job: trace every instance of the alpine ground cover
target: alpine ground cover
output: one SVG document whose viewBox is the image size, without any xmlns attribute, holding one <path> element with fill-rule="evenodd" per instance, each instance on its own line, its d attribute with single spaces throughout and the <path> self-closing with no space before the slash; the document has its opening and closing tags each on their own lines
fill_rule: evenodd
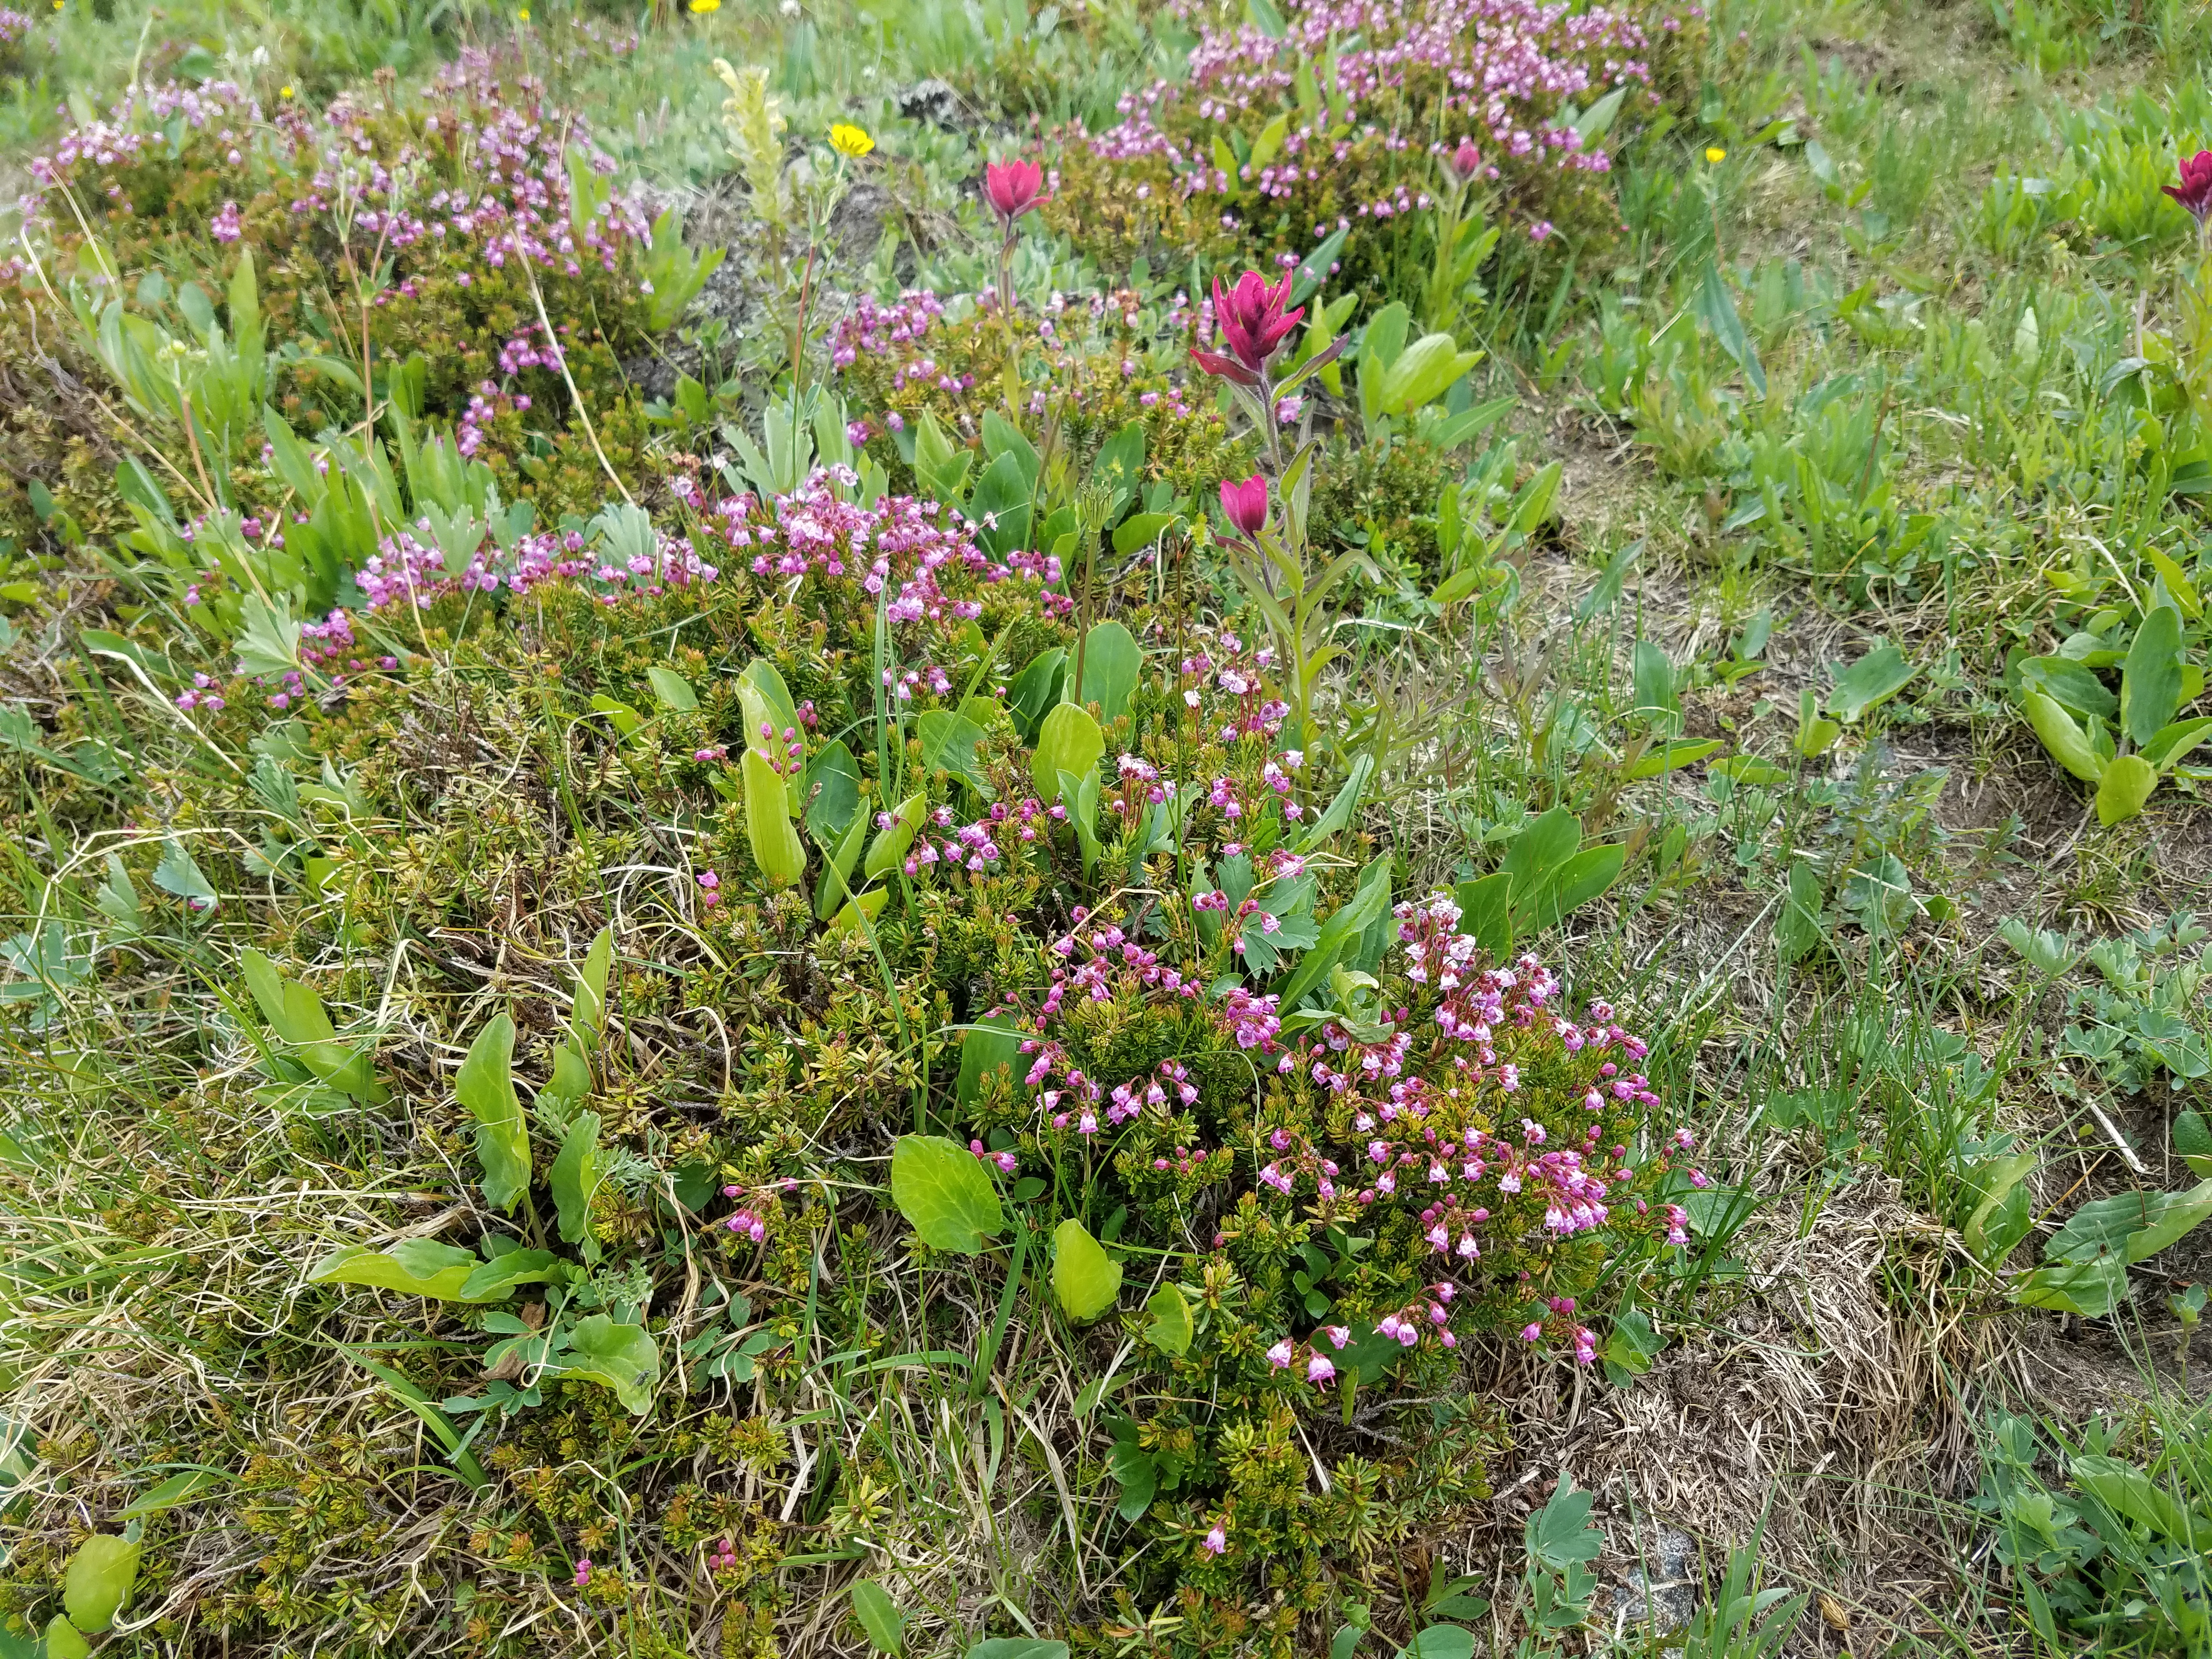
<svg viewBox="0 0 2212 1659">
<path fill-rule="evenodd" d="M 287 4 L 262 19 L 67 4 L 0 21 L 13 210 L 0 318 L 0 780 L 7 791 L 2 1643 L 10 1652 L 1364 1653 L 2203 1650 L 2203 1389 L 2190 1367 L 2212 1191 L 2203 945 L 2206 110 L 2201 21 L 2182 14 L 1671 7 L 690 6 L 632 15 Z"/>
</svg>

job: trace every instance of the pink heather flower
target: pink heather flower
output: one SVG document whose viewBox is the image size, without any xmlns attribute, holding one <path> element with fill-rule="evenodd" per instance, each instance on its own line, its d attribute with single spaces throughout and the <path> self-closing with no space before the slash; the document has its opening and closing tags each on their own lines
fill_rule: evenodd
<svg viewBox="0 0 2212 1659">
<path fill-rule="evenodd" d="M 2212 214 L 2212 150 L 2201 150 L 2193 156 L 2179 161 L 2179 184 L 2161 186 L 2162 191 L 2188 210 L 2202 227 Z"/>
<path fill-rule="evenodd" d="M 993 210 L 1011 234 L 1013 222 L 1038 205 L 1044 199 L 1042 170 L 1036 162 L 1017 161 L 988 163 L 985 170 L 985 194 Z"/>
<path fill-rule="evenodd" d="M 1206 1534 L 1201 1541 L 1200 1548 L 1218 1557 L 1225 1552 L 1226 1545 L 1225 1528 L 1217 1523 Z"/>
<path fill-rule="evenodd" d="M 581 1589 L 587 1586 L 592 1571 L 592 1564 L 589 1558 L 584 1558 L 578 1562 L 574 1582 L 576 1588 Z"/>
<path fill-rule="evenodd" d="M 1534 1342 L 1539 1340 L 1543 1333 L 1540 1322 L 1531 1322 L 1520 1332 L 1523 1341 Z"/>
<path fill-rule="evenodd" d="M 1219 497 L 1224 517 L 1247 538 L 1255 538 L 1266 526 L 1269 514 L 1268 482 L 1264 475 L 1256 472 L 1239 483 L 1224 479 L 1219 484 Z"/>
<path fill-rule="evenodd" d="M 1307 1366 L 1307 1376 L 1310 1382 L 1317 1385 L 1325 1384 L 1335 1376 L 1335 1369 L 1332 1362 L 1324 1355 L 1316 1352 L 1311 1357 Z"/>
<path fill-rule="evenodd" d="M 1471 137 L 1462 137 L 1455 149 L 1444 158 L 1443 165 L 1455 183 L 1463 185 L 1474 177 L 1481 165 L 1480 154 Z"/>
<path fill-rule="evenodd" d="M 1293 1357 L 1293 1346 L 1288 1339 L 1280 1340 L 1268 1350 L 1267 1355 L 1272 1368 L 1279 1370 L 1287 1368 L 1291 1363 Z"/>
</svg>

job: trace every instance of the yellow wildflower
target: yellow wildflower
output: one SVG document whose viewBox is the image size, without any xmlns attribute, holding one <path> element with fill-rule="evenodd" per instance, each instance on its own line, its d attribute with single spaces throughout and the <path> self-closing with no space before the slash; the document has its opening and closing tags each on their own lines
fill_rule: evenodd
<svg viewBox="0 0 2212 1659">
<path fill-rule="evenodd" d="M 1718 166 L 1726 160 L 1728 152 L 1725 149 L 1717 146 L 1706 148 L 1705 156 L 1709 164 Z"/>
<path fill-rule="evenodd" d="M 712 13 L 719 9 L 720 0 L 689 0 L 689 9 L 693 14 L 704 15 Z"/>
<path fill-rule="evenodd" d="M 844 123 L 832 125 L 829 134 L 831 145 L 840 155 L 854 159 L 864 157 L 872 152 L 875 146 L 872 137 L 861 128 Z"/>
</svg>

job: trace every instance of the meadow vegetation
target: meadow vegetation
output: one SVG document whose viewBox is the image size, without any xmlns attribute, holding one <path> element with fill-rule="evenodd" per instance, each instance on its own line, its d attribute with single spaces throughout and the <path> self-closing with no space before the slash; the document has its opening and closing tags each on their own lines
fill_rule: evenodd
<svg viewBox="0 0 2212 1659">
<path fill-rule="evenodd" d="M 2212 1653 L 2212 1409 L 2190 1351 L 2212 1273 L 2212 24 L 2192 0 L 1849 3 L 1474 0 L 659 0 L 647 10 L 448 0 L 57 0 L 0 33 L 0 1659 L 114 1654 L 1308 1656 Z"/>
</svg>

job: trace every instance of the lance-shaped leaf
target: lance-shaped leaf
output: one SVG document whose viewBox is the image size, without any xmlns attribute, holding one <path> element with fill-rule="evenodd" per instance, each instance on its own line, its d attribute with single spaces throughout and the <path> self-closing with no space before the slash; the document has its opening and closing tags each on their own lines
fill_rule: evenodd
<svg viewBox="0 0 2212 1659">
<path fill-rule="evenodd" d="M 601 1176 L 598 1138 L 601 1120 L 597 1113 L 583 1110 L 573 1121 L 550 1170 L 550 1182 L 556 1207 L 559 1235 L 567 1243 L 586 1245 L 590 1239 L 591 1204 Z"/>
<path fill-rule="evenodd" d="M 515 1029 L 512 1019 L 503 1012 L 488 1023 L 476 1038 L 455 1079 L 456 1097 L 477 1121 L 477 1149 L 483 1173 L 483 1187 L 488 1203 L 502 1213 L 510 1213 L 530 1185 L 532 1169 L 528 1135 L 511 1074 Z"/>
</svg>

